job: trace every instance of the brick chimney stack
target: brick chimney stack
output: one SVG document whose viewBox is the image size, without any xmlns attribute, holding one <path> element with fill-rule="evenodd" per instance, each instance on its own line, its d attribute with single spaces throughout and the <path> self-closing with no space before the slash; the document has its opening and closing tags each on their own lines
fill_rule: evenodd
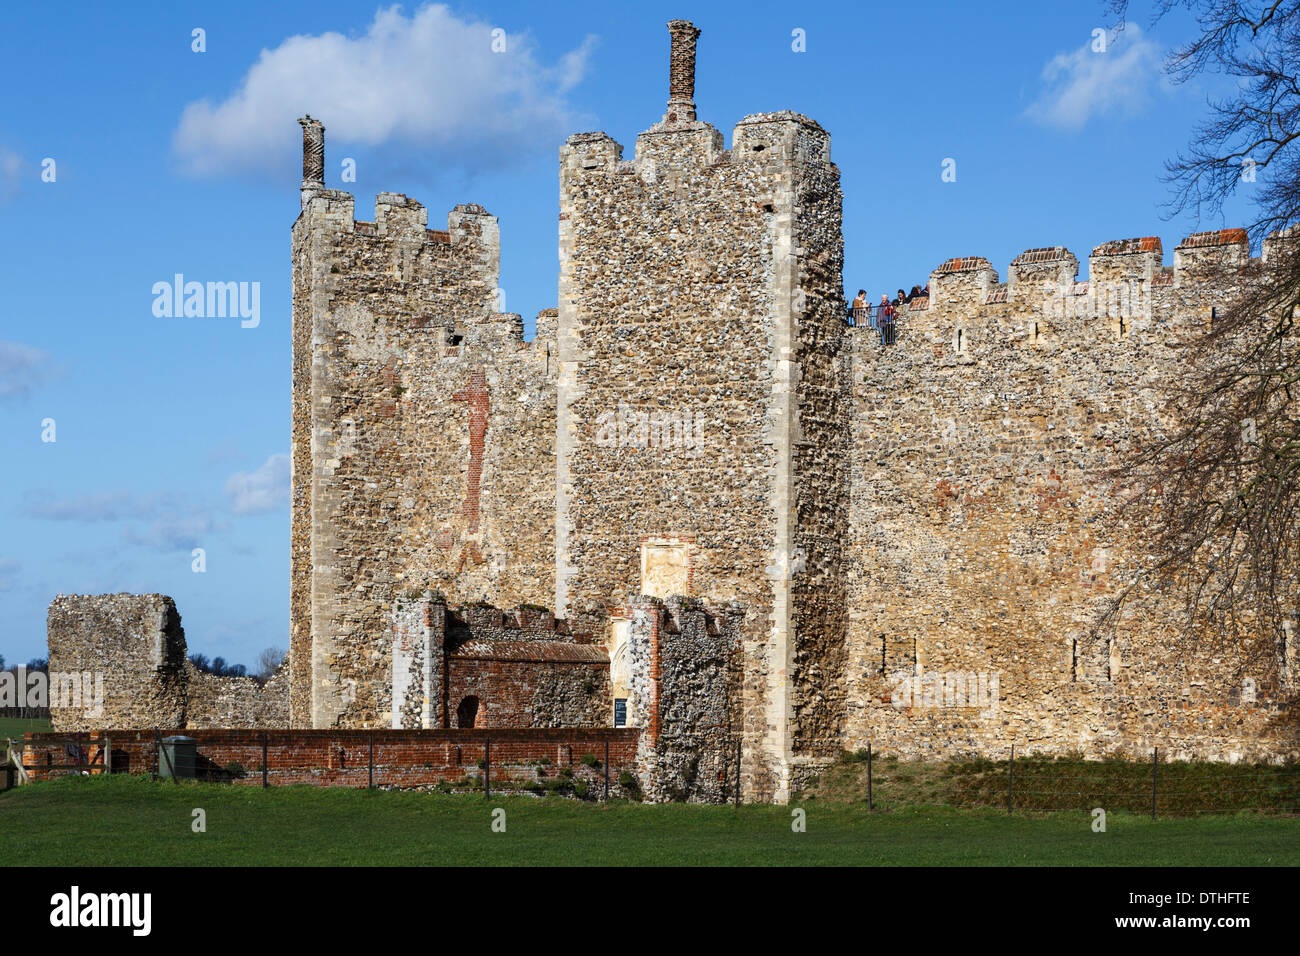
<svg viewBox="0 0 1300 956">
<path fill-rule="evenodd" d="M 668 122 L 692 122 L 696 120 L 696 112 L 694 100 L 696 45 L 701 31 L 688 20 L 672 20 L 667 23 L 671 39 L 670 68 L 670 94 L 668 102 L 668 112 L 665 118 Z"/>
<path fill-rule="evenodd" d="M 324 127 L 320 121 L 312 118 L 308 114 L 299 120 L 303 130 L 303 178 L 301 186 L 301 200 L 304 207 L 312 197 L 324 188 Z"/>
</svg>

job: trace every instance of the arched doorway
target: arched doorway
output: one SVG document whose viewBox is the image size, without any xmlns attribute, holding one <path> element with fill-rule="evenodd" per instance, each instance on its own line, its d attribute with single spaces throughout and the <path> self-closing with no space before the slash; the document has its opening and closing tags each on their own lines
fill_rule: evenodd
<svg viewBox="0 0 1300 956">
<path fill-rule="evenodd" d="M 457 728 L 466 729 L 475 727 L 480 702 L 478 697 L 472 695 L 464 698 L 457 707 Z"/>
</svg>

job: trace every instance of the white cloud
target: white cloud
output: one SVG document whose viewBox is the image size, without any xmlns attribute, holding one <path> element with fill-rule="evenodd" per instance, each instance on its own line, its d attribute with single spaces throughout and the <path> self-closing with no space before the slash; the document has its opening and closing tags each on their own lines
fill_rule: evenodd
<svg viewBox="0 0 1300 956">
<path fill-rule="evenodd" d="M 25 512 L 28 516 L 44 520 L 87 523 L 145 517 L 154 513 L 150 504 L 136 500 L 130 493 L 123 491 L 86 494 L 57 499 L 49 490 L 28 492 Z"/>
<path fill-rule="evenodd" d="M 492 52 L 494 24 L 459 19 L 441 4 L 421 7 L 408 19 L 397 6 L 379 10 L 364 35 L 348 37 L 338 33 L 290 37 L 273 49 L 263 51 L 236 91 L 216 105 L 206 99 L 186 105 L 172 144 L 186 171 L 199 176 L 258 170 L 283 174 L 300 154 L 301 136 L 295 120 L 307 112 L 323 121 L 327 131 L 327 181 L 330 145 L 372 146 L 393 141 L 419 147 L 423 158 L 441 166 L 465 167 L 501 162 L 536 149 L 553 151 L 578 122 L 565 96 L 585 76 L 593 36 L 549 66 L 539 63 L 527 34 L 506 34 L 506 52 Z"/>
<path fill-rule="evenodd" d="M 1042 124 L 1072 130 L 1081 129 L 1092 117 L 1110 114 L 1133 115 L 1150 103 L 1152 89 L 1160 76 L 1161 56 L 1158 45 L 1144 37 L 1142 30 L 1136 24 L 1127 24 L 1122 32 L 1107 34 L 1105 52 L 1093 51 L 1094 40 L 1087 42 L 1073 52 L 1057 54 L 1043 67 L 1042 76 L 1045 89 L 1025 113 Z"/>
<path fill-rule="evenodd" d="M 290 470 L 290 460 L 288 454 L 275 454 L 270 456 L 262 466 L 252 473 L 239 472 L 230 476 L 225 485 L 226 494 L 231 498 L 231 507 L 235 514 L 260 514 L 270 512 L 286 506 L 289 500 Z"/>
<path fill-rule="evenodd" d="M 57 497 L 47 490 L 26 492 L 23 512 L 26 516 L 41 520 L 89 525 L 98 523 L 127 522 L 121 533 L 121 540 L 127 544 L 165 552 L 191 549 L 228 528 L 216 520 L 211 509 L 186 503 L 177 494 L 165 492 L 142 496 L 126 491 L 108 491 Z M 64 556 L 68 561 L 83 561 L 95 552 L 84 551 Z M 95 561 L 99 564 L 107 560 L 107 553 L 100 553 Z"/>
<path fill-rule="evenodd" d="M 203 512 L 194 512 L 189 514 L 164 514 L 146 526 L 133 526 L 124 530 L 121 539 L 128 543 L 166 553 L 190 550 L 207 545 L 213 536 L 225 529 L 215 522 L 211 514 Z"/>
<path fill-rule="evenodd" d="M 6 147 L 0 147 L 0 198 L 10 199 L 18 192 L 24 164 L 20 155 Z"/>
<path fill-rule="evenodd" d="M 16 343 L 0 341 L 0 402 L 24 397 L 37 387 L 45 383 L 53 373 L 52 363 L 49 355 L 39 350 Z"/>
</svg>

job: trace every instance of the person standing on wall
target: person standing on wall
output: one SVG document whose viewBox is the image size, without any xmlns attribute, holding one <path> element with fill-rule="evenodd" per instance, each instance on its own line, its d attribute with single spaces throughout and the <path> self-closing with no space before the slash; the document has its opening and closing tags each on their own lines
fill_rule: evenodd
<svg viewBox="0 0 1300 956">
<path fill-rule="evenodd" d="M 890 345 L 894 344 L 895 338 L 895 320 L 896 314 L 893 307 L 889 306 L 886 311 L 880 322 L 881 340 L 882 345 Z"/>
</svg>

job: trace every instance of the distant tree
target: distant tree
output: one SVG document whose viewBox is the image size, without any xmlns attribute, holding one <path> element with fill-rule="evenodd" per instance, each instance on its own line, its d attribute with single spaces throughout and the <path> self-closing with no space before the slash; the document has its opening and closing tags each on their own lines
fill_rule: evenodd
<svg viewBox="0 0 1300 956">
<path fill-rule="evenodd" d="M 205 655 L 196 653 L 189 656 L 189 661 L 200 671 L 223 677 L 239 677 L 246 676 L 247 671 L 245 666 L 241 664 L 227 664 L 223 657 L 218 656 L 209 661 Z"/>
<path fill-rule="evenodd" d="M 271 678 L 280 667 L 286 656 L 285 650 L 277 647 L 269 647 L 262 651 L 258 658 L 254 676 L 265 680 Z"/>
<path fill-rule="evenodd" d="M 27 662 L 26 667 L 27 671 L 48 671 L 49 660 L 46 656 L 45 658 L 33 658 Z"/>
<path fill-rule="evenodd" d="M 246 675 L 246 667 L 241 664 L 228 664 L 223 657 L 218 656 L 213 659 L 212 664 L 212 671 L 219 676 L 230 677 L 241 677 Z"/>
<path fill-rule="evenodd" d="M 1280 643 L 1298 616 L 1300 548 L 1300 417 L 1292 394 L 1300 385 L 1300 348 L 1294 328 L 1300 300 L 1300 235 L 1293 231 L 1300 214 L 1300 0 L 1156 0 L 1155 22 L 1177 7 L 1190 11 L 1198 26 L 1193 38 L 1167 55 L 1166 72 L 1176 83 L 1216 74 L 1228 78 L 1226 97 L 1209 102 L 1210 115 L 1180 155 L 1166 162 L 1166 178 L 1173 190 L 1168 212 L 1219 215 L 1227 199 L 1244 193 L 1255 208 L 1247 231 L 1256 249 L 1267 235 L 1286 229 L 1286 254 L 1264 268 L 1254 267 L 1231 279 L 1209 327 L 1184 345 L 1185 378 L 1168 399 L 1166 432 L 1137 448 L 1114 476 L 1129 490 L 1128 516 L 1159 515 L 1145 522 L 1152 563 L 1138 574 L 1128 589 L 1158 585 L 1181 589 L 1191 621 L 1214 622 L 1202 631 L 1229 640 L 1264 629 Z M 1109 6 L 1122 22 L 1129 8 L 1128 0 L 1111 0 Z M 1254 652 L 1276 658 L 1276 643 Z"/>
</svg>

